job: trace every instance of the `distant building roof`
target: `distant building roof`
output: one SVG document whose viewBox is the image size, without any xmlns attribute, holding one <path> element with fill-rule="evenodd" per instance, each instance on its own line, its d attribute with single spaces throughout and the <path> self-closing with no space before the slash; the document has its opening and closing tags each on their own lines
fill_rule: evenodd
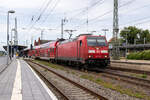
<svg viewBox="0 0 150 100">
<path fill-rule="evenodd" d="M 107 42 L 110 43 L 116 39 L 114 37 L 112 38 Z"/>
</svg>

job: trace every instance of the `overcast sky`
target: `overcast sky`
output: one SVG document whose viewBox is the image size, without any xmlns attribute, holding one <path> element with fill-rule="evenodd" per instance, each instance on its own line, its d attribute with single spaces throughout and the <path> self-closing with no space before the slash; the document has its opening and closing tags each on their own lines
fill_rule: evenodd
<svg viewBox="0 0 150 100">
<path fill-rule="evenodd" d="M 65 29 L 69 29 L 78 30 L 75 32 L 73 32 L 73 37 L 74 37 L 80 34 L 87 33 L 87 31 L 97 31 L 97 32 L 93 34 L 97 35 L 99 34 L 104 35 L 104 32 L 100 31 L 103 29 L 110 29 L 107 33 L 107 40 L 108 40 L 112 37 L 112 33 L 113 11 L 113 0 L 0 0 L 0 51 L 2 45 L 6 44 L 6 35 L 7 11 L 11 10 L 15 10 L 16 13 L 10 15 L 10 30 L 15 27 L 14 26 L 14 18 L 17 17 L 18 22 L 18 26 L 19 44 L 24 45 L 29 45 L 31 41 L 31 37 L 33 37 L 33 40 L 38 39 L 36 38 L 40 37 L 41 30 L 44 30 L 43 35 L 43 39 L 54 40 L 61 37 L 61 33 L 60 35 L 61 28 L 60 30 L 61 18 L 65 18 L 69 21 L 65 23 L 64 28 Z M 149 14 L 150 6 L 150 0 L 118 0 L 119 2 L 119 29 L 121 30 L 123 27 L 132 25 L 145 29 L 150 29 L 150 12 Z M 64 37 L 67 38 L 69 37 L 68 33 L 64 33 Z M 87 20 L 88 17 L 89 23 L 88 25 L 86 24 Z"/>
</svg>

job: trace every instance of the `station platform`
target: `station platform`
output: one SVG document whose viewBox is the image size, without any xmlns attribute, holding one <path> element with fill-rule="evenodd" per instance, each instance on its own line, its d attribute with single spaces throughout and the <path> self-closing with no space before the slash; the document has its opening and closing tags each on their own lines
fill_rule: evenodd
<svg viewBox="0 0 150 100">
<path fill-rule="evenodd" d="M 7 56 L 0 56 L 0 73 L 2 73 L 5 69 L 7 66 Z M 9 65 L 11 61 L 10 60 L 9 58 L 8 61 Z"/>
<path fill-rule="evenodd" d="M 26 62 L 20 59 L 14 59 L 10 65 L 1 73 L 0 74 L 0 100 L 57 100 L 56 96 L 53 94 L 45 84 L 32 69 Z"/>
</svg>

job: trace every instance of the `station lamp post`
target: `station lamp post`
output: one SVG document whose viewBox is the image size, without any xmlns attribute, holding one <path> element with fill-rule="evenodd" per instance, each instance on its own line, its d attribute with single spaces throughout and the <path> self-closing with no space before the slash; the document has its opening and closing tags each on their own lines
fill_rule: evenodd
<svg viewBox="0 0 150 100">
<path fill-rule="evenodd" d="M 15 13 L 15 11 L 11 10 L 10 9 L 7 13 L 7 65 L 8 67 L 9 57 L 9 14 L 11 13 Z"/>
<path fill-rule="evenodd" d="M 11 57 L 12 59 L 13 55 L 12 49 L 14 52 L 13 45 L 13 39 L 12 41 L 13 37 L 13 32 L 12 34 L 13 31 L 16 32 L 16 29 L 14 28 L 12 29 L 11 30 Z"/>
</svg>

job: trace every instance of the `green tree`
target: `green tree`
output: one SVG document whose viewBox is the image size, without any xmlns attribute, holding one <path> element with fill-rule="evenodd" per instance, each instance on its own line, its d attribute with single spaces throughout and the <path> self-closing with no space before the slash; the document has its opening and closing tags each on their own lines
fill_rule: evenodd
<svg viewBox="0 0 150 100">
<path fill-rule="evenodd" d="M 145 39 L 145 43 L 150 43 L 150 34 L 149 30 L 142 30 L 141 34 L 140 32 L 139 35 L 138 42 L 142 44 L 144 43 L 144 39 Z"/>
<path fill-rule="evenodd" d="M 150 34 L 149 30 L 138 29 L 137 27 L 133 26 L 128 26 L 130 27 L 126 27 L 122 30 L 121 30 L 120 34 L 121 40 L 124 44 L 126 40 L 127 37 L 128 44 L 134 44 L 135 40 L 137 42 L 135 43 L 143 44 L 144 42 L 144 37 L 145 39 L 145 43 L 150 43 Z"/>
</svg>

